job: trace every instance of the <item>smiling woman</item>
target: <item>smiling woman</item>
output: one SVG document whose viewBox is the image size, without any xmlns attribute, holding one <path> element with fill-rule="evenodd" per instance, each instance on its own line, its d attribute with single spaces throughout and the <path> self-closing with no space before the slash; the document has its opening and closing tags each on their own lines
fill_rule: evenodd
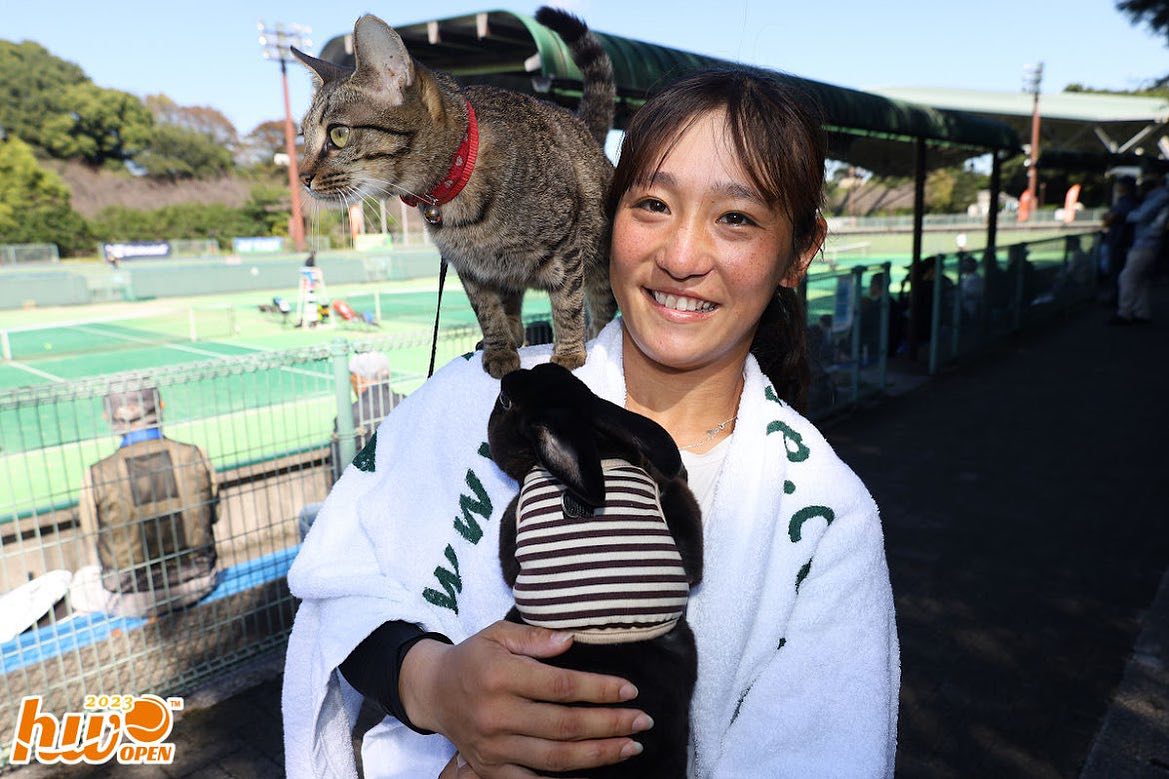
<svg viewBox="0 0 1169 779">
<path fill-rule="evenodd" d="M 702 514 L 703 578 L 690 592 L 685 618 L 694 632 L 698 671 L 691 702 L 688 776 L 890 776 L 893 771 L 900 672 L 892 598 L 877 507 L 865 487 L 800 411 L 806 391 L 805 321 L 794 289 L 825 237 L 821 203 L 825 144 L 818 119 L 804 98 L 765 76 L 740 70 L 700 73 L 667 87 L 640 109 L 629 126 L 608 203 L 612 224 L 610 279 L 623 314 L 588 344 L 588 360 L 575 373 L 597 396 L 659 422 L 677 443 Z M 357 689 L 387 715 L 365 738 L 362 750 L 366 776 L 523 777 L 542 775 L 613 777 L 653 775 L 654 720 L 664 736 L 669 716 L 625 679 L 557 667 L 574 640 L 571 635 L 501 620 L 514 603 L 500 566 L 500 514 L 517 493 L 517 483 L 492 462 L 483 437 L 501 386 L 471 361 L 455 360 L 398 407 L 379 428 L 375 453 L 342 475 L 289 573 L 290 588 L 303 601 L 289 645 L 284 698 L 289 777 L 351 774 L 350 724 L 343 711 Z M 587 579 L 565 583 L 567 604 L 605 584 Z M 523 368 L 549 361 L 548 347 L 519 350 Z"/>
</svg>

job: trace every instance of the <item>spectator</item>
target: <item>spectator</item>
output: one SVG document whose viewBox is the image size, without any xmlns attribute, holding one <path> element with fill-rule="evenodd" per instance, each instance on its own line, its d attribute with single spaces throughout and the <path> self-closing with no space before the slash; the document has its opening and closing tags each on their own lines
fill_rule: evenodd
<svg viewBox="0 0 1169 779">
<path fill-rule="evenodd" d="M 1114 188 L 1115 199 L 1111 208 L 1104 217 L 1103 221 L 1106 229 L 1105 248 L 1107 257 L 1106 280 L 1106 301 L 1108 305 L 1116 305 L 1118 301 L 1118 278 L 1123 269 L 1127 253 L 1132 244 L 1134 232 L 1132 223 L 1127 222 L 1127 215 L 1139 205 L 1135 189 L 1135 180 L 1126 176 L 1117 179 Z"/>
<path fill-rule="evenodd" d="M 388 383 L 391 375 L 389 360 L 384 354 L 370 351 L 357 354 L 350 359 L 348 367 L 351 387 L 357 399 L 351 406 L 354 429 L 355 452 L 360 452 L 369 442 L 380 423 L 404 397 L 393 391 Z M 336 482 L 350 463 L 342 458 L 337 419 L 334 419 L 334 432 L 330 446 L 330 462 L 332 481 Z M 298 513 L 298 523 L 301 541 L 305 538 L 324 502 L 313 502 L 303 506 Z"/>
<path fill-rule="evenodd" d="M 351 386 L 357 399 L 352 405 L 352 416 L 355 433 L 355 452 L 361 452 L 384 417 L 402 400 L 403 396 L 392 391 L 389 382 L 391 373 L 389 361 L 384 354 L 370 351 L 357 354 L 350 359 L 348 366 Z M 331 445 L 333 480 L 338 480 L 348 462 L 342 462 L 339 440 L 336 434 L 338 423 L 334 420 L 334 437 Z"/>
<path fill-rule="evenodd" d="M 1153 267 L 1160 250 L 1162 239 L 1169 216 L 1169 191 L 1163 181 L 1152 187 L 1139 206 L 1128 213 L 1127 222 L 1134 226 L 1133 244 L 1127 255 L 1124 269 L 1119 277 L 1119 302 L 1118 311 L 1108 323 L 1114 325 L 1146 324 L 1150 321 L 1149 287 L 1151 283 Z"/>
<path fill-rule="evenodd" d="M 862 337 L 862 359 L 864 359 L 864 347 L 868 347 L 868 360 L 876 359 L 879 355 L 880 329 L 880 312 L 887 285 L 887 279 L 884 271 L 871 274 L 867 292 L 861 301 Z M 902 335 L 901 331 L 904 313 L 898 300 L 891 297 L 889 302 L 887 355 L 893 355 L 900 345 Z"/>
<path fill-rule="evenodd" d="M 978 262 L 972 254 L 960 250 L 958 254 L 960 279 L 959 286 L 959 291 L 964 320 L 968 321 L 973 320 L 977 317 L 983 298 L 985 290 L 984 280 L 978 272 Z"/>
<path fill-rule="evenodd" d="M 122 436 L 118 451 L 87 468 L 79 498 L 80 524 L 84 540 L 90 544 L 90 564 L 78 570 L 70 592 L 73 609 L 127 616 L 154 616 L 195 603 L 213 590 L 217 582 L 214 530 L 218 503 L 216 475 L 200 447 L 164 438 L 161 427 L 163 405 L 156 386 L 117 387 L 104 398 L 104 415 L 115 433 Z"/>
<path fill-rule="evenodd" d="M 1038 295 L 1038 285 L 1034 265 L 1028 258 L 1030 250 L 1026 244 L 1014 244 L 1008 247 L 1008 262 L 1006 270 L 1006 274 L 1010 288 L 1008 299 L 1014 301 L 1017 293 L 1020 273 L 1022 274 L 1022 307 L 1027 308 Z"/>
</svg>

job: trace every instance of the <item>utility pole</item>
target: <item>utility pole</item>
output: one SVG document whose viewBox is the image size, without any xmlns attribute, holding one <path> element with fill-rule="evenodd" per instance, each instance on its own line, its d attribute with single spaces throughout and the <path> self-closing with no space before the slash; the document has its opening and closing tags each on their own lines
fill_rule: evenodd
<svg viewBox="0 0 1169 779">
<path fill-rule="evenodd" d="M 1019 221 L 1027 221 L 1031 213 L 1038 208 L 1038 169 L 1037 164 L 1039 155 L 1040 133 L 1040 118 L 1039 107 L 1040 87 L 1043 71 L 1043 62 L 1025 65 L 1023 74 L 1024 90 L 1033 96 L 1033 104 L 1030 151 L 1028 173 L 1028 188 L 1025 194 L 1025 207 L 1021 205 L 1019 216 Z"/>
<path fill-rule="evenodd" d="M 304 223 L 301 210 L 300 189 L 294 127 L 292 118 L 287 75 L 287 63 L 294 58 L 289 48 L 294 46 L 301 50 L 311 49 L 312 41 L 307 37 L 312 29 L 296 24 L 286 26 L 278 22 L 270 28 L 261 20 L 258 25 L 260 33 L 259 42 L 263 50 L 263 58 L 267 60 L 278 60 L 281 70 L 285 116 L 284 128 L 286 152 L 289 160 L 288 165 L 291 212 L 290 235 L 298 252 L 305 251 Z"/>
</svg>

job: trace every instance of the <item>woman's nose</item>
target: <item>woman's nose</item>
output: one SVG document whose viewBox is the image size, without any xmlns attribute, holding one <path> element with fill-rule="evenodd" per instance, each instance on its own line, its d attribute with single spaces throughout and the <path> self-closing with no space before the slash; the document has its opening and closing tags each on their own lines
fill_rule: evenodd
<svg viewBox="0 0 1169 779">
<path fill-rule="evenodd" d="M 710 270 L 712 262 L 712 254 L 709 235 L 702 225 L 694 221 L 687 220 L 676 225 L 664 242 L 658 257 L 658 266 L 672 277 L 679 280 L 702 275 Z"/>
</svg>

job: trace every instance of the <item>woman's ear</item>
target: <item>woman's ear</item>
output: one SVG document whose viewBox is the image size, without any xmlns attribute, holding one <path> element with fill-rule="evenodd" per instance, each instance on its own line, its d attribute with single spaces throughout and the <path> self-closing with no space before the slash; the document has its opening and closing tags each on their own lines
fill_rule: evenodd
<svg viewBox="0 0 1169 779">
<path fill-rule="evenodd" d="M 816 254 L 820 252 L 826 239 L 827 229 L 826 221 L 821 214 L 817 214 L 813 235 L 807 248 L 797 256 L 789 269 L 780 282 L 780 286 L 796 289 L 807 272 L 810 265 Z"/>
</svg>

